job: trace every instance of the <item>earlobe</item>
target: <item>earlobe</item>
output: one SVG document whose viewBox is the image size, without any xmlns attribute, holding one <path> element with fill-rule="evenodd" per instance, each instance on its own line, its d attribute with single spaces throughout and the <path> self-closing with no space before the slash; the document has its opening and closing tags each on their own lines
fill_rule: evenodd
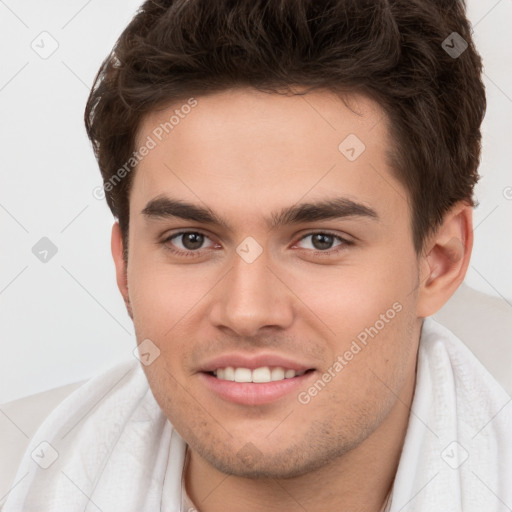
<svg viewBox="0 0 512 512">
<path fill-rule="evenodd" d="M 428 242 L 426 251 L 421 260 L 422 275 L 418 297 L 417 313 L 418 317 L 423 318 L 433 315 L 446 303 L 463 281 L 467 271 L 471 254 L 473 242 L 472 213 L 472 207 L 464 203 L 459 203 L 446 214 L 442 224 Z"/>
<path fill-rule="evenodd" d="M 118 222 L 115 222 L 112 228 L 111 241 L 111 250 L 116 270 L 116 279 L 118 287 L 126 306 L 129 316 L 133 319 L 131 304 L 129 298 L 127 275 L 127 264 L 124 257 L 124 246 L 122 234 L 120 226 Z"/>
</svg>

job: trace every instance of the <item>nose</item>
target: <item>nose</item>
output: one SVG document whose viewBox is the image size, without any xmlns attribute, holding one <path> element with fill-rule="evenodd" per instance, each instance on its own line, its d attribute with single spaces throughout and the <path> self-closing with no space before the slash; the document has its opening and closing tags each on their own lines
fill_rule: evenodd
<svg viewBox="0 0 512 512">
<path fill-rule="evenodd" d="M 284 329 L 290 326 L 294 320 L 293 299 L 293 294 L 269 265 L 265 250 L 262 255 L 250 264 L 235 254 L 232 268 L 216 288 L 216 292 L 213 297 L 214 302 L 210 310 L 210 320 L 215 327 L 223 329 L 229 329 L 240 336 L 249 337 L 255 336 L 264 328 Z"/>
</svg>

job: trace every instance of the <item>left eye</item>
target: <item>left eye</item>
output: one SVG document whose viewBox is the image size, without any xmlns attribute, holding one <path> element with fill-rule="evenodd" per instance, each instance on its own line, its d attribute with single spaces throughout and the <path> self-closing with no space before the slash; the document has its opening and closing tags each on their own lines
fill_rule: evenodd
<svg viewBox="0 0 512 512">
<path fill-rule="evenodd" d="M 300 243 L 310 239 L 303 247 L 304 248 L 322 251 L 326 251 L 344 243 L 349 243 L 339 236 L 326 233 L 318 233 L 313 233 L 305 236 L 298 242 Z M 339 242 L 335 244 L 336 240 Z"/>
</svg>

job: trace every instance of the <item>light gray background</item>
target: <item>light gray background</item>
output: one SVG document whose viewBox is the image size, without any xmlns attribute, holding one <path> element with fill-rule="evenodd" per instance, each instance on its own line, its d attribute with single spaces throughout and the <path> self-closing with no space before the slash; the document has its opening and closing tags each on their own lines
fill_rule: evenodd
<svg viewBox="0 0 512 512">
<path fill-rule="evenodd" d="M 101 184 L 100 175 L 83 127 L 83 111 L 88 92 L 100 64 L 139 5 L 139 0 L 94 0 L 28 1 L 0 0 L 0 125 L 1 159 L 0 220 L 1 238 L 0 261 L 0 403 L 92 376 L 122 360 L 130 358 L 136 344 L 131 323 L 115 284 L 114 269 L 110 254 L 110 229 L 113 219 L 105 203 L 93 197 L 93 189 Z M 510 170 L 512 121 L 512 59 L 512 0 L 469 0 L 468 10 L 477 45 L 484 59 L 488 109 L 483 128 L 483 157 L 480 172 L 483 176 L 477 188 L 477 197 L 480 203 L 474 214 L 475 244 L 471 265 L 466 281 L 472 287 L 512 303 L 512 174 Z M 58 248 L 58 253 L 45 264 L 35 257 L 31 248 L 43 237 L 48 237 Z M 45 55 L 56 43 L 58 47 L 51 56 Z"/>
</svg>

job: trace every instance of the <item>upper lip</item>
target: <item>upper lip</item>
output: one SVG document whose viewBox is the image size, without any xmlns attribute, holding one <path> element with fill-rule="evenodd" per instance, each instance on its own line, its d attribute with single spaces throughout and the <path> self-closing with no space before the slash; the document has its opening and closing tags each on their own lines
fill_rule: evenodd
<svg viewBox="0 0 512 512">
<path fill-rule="evenodd" d="M 212 372 L 220 368 L 232 367 L 237 368 L 247 368 L 253 370 L 262 367 L 281 367 L 285 369 L 291 369 L 297 371 L 305 371 L 312 368 L 312 366 L 281 355 L 265 353 L 257 354 L 227 353 L 216 357 L 206 362 L 201 366 L 199 371 L 204 372 Z"/>
</svg>

